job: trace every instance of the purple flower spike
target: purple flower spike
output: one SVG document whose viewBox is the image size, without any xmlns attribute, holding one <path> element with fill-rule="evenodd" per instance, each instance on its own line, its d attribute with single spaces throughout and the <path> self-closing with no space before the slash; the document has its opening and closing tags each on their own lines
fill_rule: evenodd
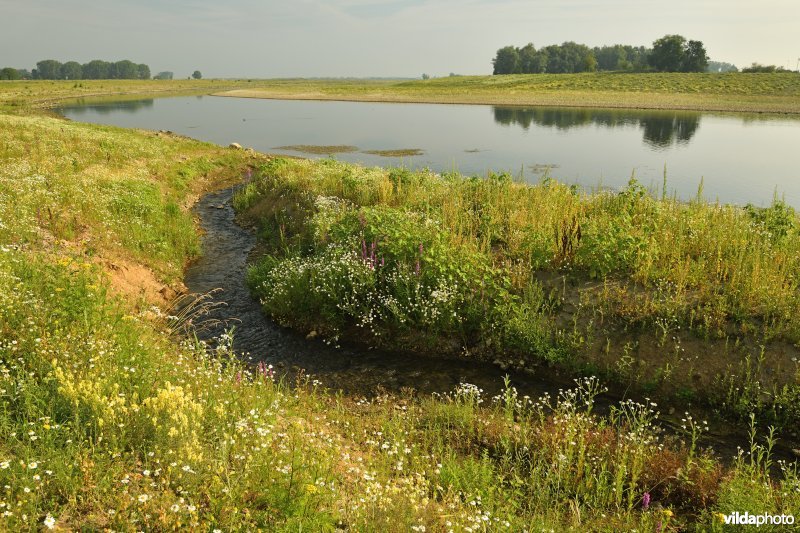
<svg viewBox="0 0 800 533">
<path fill-rule="evenodd" d="M 646 511 L 649 507 L 651 500 L 651 496 L 649 492 L 645 492 L 643 495 L 642 502 L 642 509 Z"/>
<path fill-rule="evenodd" d="M 415 274 L 418 275 L 420 274 L 420 264 L 419 260 L 416 261 L 415 270 Z"/>
</svg>

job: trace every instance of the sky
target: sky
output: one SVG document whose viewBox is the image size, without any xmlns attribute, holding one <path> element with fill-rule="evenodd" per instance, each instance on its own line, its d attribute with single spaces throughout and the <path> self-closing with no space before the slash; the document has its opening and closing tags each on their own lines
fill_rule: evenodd
<svg viewBox="0 0 800 533">
<path fill-rule="evenodd" d="M 418 77 L 422 75 L 490 74 L 496 49 L 509 45 L 522 46 L 531 41 L 537 48 L 570 40 L 593 46 L 612 44 L 651 45 L 654 40 L 666 34 L 677 34 L 703 42 L 711 59 L 746 66 L 753 62 L 795 68 L 800 54 L 800 0 L 609 0 L 385 0 L 101 0 L 1 0 L 0 65 L 31 69 L 41 59 L 74 60 L 84 63 L 92 59 L 117 60 L 126 59 L 149 65 L 153 73 L 168 69 L 181 78 L 199 69 L 205 77 Z"/>
</svg>

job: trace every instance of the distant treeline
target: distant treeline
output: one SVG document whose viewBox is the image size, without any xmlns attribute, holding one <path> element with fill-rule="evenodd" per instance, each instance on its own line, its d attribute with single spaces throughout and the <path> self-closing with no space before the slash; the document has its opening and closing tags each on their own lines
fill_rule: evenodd
<svg viewBox="0 0 800 533">
<path fill-rule="evenodd" d="M 551 45 L 537 50 L 531 42 L 522 48 L 509 46 L 499 49 L 492 62 L 494 66 L 493 74 L 542 73 L 572 73 L 602 71 L 646 71 L 650 70 L 668 72 L 704 72 L 708 66 L 708 57 L 702 41 L 687 40 L 681 35 L 667 35 L 654 42 L 652 47 L 624 45 L 614 45 L 590 48 L 586 45 L 573 42 L 566 42 L 560 45 Z"/>
<path fill-rule="evenodd" d="M 93 60 L 83 64 L 73 61 L 62 63 L 55 60 L 50 59 L 37 62 L 36 68 L 31 71 L 7 67 L 0 70 L 0 79 L 10 80 L 25 79 L 58 80 L 119 79 L 151 79 L 150 67 L 145 64 L 138 64 L 128 60 L 123 60 L 115 62 L 111 62 L 100 60 Z M 156 79 L 173 79 L 173 72 L 161 72 L 152 77 Z"/>
</svg>

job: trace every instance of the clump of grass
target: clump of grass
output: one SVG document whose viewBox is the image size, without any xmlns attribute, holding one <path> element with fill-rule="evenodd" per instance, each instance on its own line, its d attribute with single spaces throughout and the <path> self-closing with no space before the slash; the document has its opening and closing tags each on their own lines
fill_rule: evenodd
<svg viewBox="0 0 800 533">
<path fill-rule="evenodd" d="M 406 149 L 401 149 L 379 150 L 369 150 L 363 151 L 363 153 L 385 157 L 405 157 L 418 156 L 424 154 L 423 150 L 416 148 L 410 148 Z"/>
<path fill-rule="evenodd" d="M 310 154 L 321 155 L 329 155 L 339 153 L 344 153 L 355 152 L 359 150 L 358 147 L 346 145 L 289 145 L 276 147 L 276 149 L 293 151 Z"/>
</svg>

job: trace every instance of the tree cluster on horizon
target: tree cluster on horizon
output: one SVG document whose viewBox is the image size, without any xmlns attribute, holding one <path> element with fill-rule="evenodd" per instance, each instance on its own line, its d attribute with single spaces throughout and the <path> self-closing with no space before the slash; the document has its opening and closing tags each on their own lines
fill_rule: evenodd
<svg viewBox="0 0 800 533">
<path fill-rule="evenodd" d="M 37 61 L 36 68 L 31 71 L 30 75 L 31 79 L 55 80 L 109 79 L 150 79 L 151 73 L 148 65 L 135 63 L 129 60 L 110 62 L 102 60 L 93 60 L 83 64 L 73 61 L 63 63 L 52 59 Z"/>
<path fill-rule="evenodd" d="M 500 48 L 492 62 L 494 66 L 493 74 L 542 73 L 572 73 L 602 71 L 647 71 L 651 70 L 665 72 L 704 72 L 708 65 L 708 57 L 702 41 L 688 40 L 679 35 L 667 35 L 654 42 L 652 47 L 624 45 L 620 44 L 591 48 L 586 45 L 569 41 L 559 45 L 551 45 L 537 50 L 531 42 L 521 48 L 510 46 Z"/>
</svg>

